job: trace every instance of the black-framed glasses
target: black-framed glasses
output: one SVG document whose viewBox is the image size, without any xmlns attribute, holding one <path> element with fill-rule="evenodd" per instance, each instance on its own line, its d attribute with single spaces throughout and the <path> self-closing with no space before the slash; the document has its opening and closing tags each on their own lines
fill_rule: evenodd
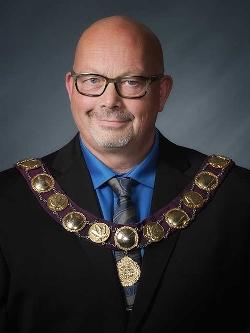
<svg viewBox="0 0 250 333">
<path fill-rule="evenodd" d="M 106 77 L 102 75 L 91 73 L 75 73 L 72 69 L 71 74 L 72 78 L 73 77 L 76 89 L 80 94 L 87 96 L 93 97 L 97 97 L 102 95 L 106 89 L 109 83 L 114 83 L 116 91 L 120 97 L 124 98 L 133 99 L 140 98 L 146 95 L 150 84 L 155 81 L 163 78 L 165 76 L 163 74 L 150 76 L 151 77 L 137 76 L 127 76 L 114 78 L 114 79 Z"/>
</svg>

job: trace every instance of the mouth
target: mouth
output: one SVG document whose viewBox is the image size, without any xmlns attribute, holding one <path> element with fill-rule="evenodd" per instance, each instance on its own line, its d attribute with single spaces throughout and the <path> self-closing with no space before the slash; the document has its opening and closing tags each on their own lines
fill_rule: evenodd
<svg viewBox="0 0 250 333">
<path fill-rule="evenodd" d="M 125 127 L 130 123 L 132 122 L 134 118 L 132 114 L 126 113 L 122 111 L 118 110 L 116 111 L 107 109 L 103 109 L 101 112 L 91 111 L 89 114 L 89 116 L 96 125 L 101 127 L 101 128 L 110 130 L 111 129 L 115 130 L 116 129 L 121 129 Z"/>
<path fill-rule="evenodd" d="M 115 128 L 119 128 L 124 126 L 128 124 L 131 120 L 124 120 L 112 119 L 114 120 L 110 119 L 98 119 L 97 121 L 102 127 Z"/>
</svg>

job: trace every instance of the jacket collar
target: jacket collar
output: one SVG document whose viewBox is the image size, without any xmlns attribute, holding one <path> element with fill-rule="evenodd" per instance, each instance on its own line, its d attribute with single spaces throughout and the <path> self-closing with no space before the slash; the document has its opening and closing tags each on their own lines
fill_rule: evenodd
<svg viewBox="0 0 250 333">
<path fill-rule="evenodd" d="M 60 174 L 68 172 L 71 168 L 76 169 L 89 177 L 89 174 L 86 169 L 86 164 L 83 158 L 80 143 L 79 132 L 70 142 L 59 150 L 54 153 L 49 155 L 44 158 L 47 164 Z M 190 166 L 190 164 L 182 147 L 176 145 L 168 140 L 159 132 L 159 151 L 160 149 L 159 160 L 161 162 L 158 166 L 158 170 L 160 170 L 166 166 L 168 169 L 177 170 L 182 173 L 186 171 Z"/>
</svg>

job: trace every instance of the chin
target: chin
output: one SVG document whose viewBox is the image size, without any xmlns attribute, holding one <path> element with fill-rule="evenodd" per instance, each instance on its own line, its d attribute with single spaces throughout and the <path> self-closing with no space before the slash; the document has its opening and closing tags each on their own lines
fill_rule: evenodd
<svg viewBox="0 0 250 333">
<path fill-rule="evenodd" d="M 122 138 L 114 140 L 103 140 L 99 138 L 95 140 L 98 147 L 109 148 L 121 148 L 126 146 L 130 143 L 131 139 L 129 138 Z"/>
<path fill-rule="evenodd" d="M 95 142 L 98 147 L 107 148 L 119 148 L 126 147 L 132 140 L 133 142 L 133 133 L 132 131 L 128 131 L 130 132 L 122 135 L 114 135 L 114 133 L 108 133 L 100 135 L 96 135 L 96 132 L 93 138 Z"/>
</svg>

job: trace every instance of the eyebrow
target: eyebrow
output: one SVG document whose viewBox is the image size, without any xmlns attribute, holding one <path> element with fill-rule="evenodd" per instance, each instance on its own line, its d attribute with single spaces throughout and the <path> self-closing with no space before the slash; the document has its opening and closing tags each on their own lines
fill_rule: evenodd
<svg viewBox="0 0 250 333">
<path fill-rule="evenodd" d="M 127 71 L 123 72 L 117 76 L 116 77 L 133 76 L 146 76 L 146 73 L 144 72 L 140 69 L 133 68 L 132 70 Z M 80 74 L 81 73 L 85 73 L 96 74 L 104 76 L 107 76 L 106 73 L 102 73 L 97 71 L 92 68 L 88 68 L 87 70 L 75 71 L 75 72 Z"/>
<path fill-rule="evenodd" d="M 119 76 L 145 76 L 145 71 L 143 71 L 139 69 L 135 69 L 131 70 L 121 73 Z"/>
</svg>

